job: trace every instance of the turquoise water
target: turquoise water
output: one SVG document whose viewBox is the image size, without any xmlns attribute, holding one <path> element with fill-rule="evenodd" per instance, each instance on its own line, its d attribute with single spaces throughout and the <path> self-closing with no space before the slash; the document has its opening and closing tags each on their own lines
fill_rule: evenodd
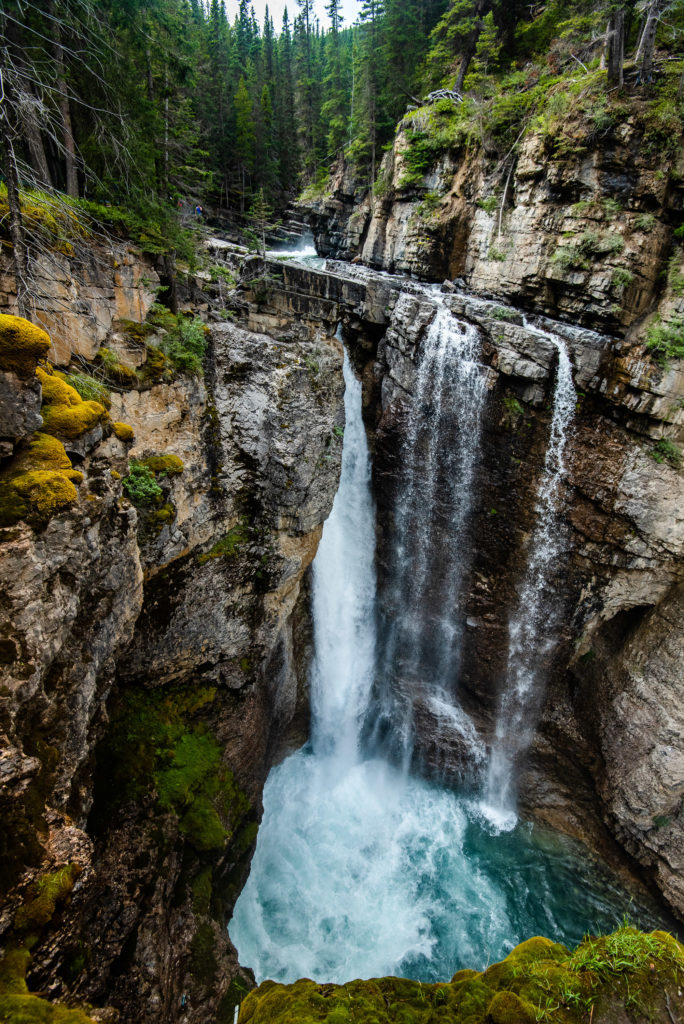
<svg viewBox="0 0 684 1024">
<path fill-rule="evenodd" d="M 257 978 L 290 982 L 302 976 L 334 982 L 392 974 L 427 981 L 445 980 L 462 967 L 481 969 L 505 956 L 516 943 L 538 933 L 573 946 L 587 933 L 611 931 L 625 915 L 646 929 L 669 924 L 654 909 L 633 903 L 627 891 L 580 845 L 560 835 L 520 822 L 509 832 L 496 832 L 475 804 L 416 778 L 405 777 L 382 761 L 364 761 L 345 767 L 338 759 L 316 756 L 307 749 L 297 752 L 271 772 L 265 791 L 265 813 L 249 880 L 237 904 L 229 930 L 243 964 L 253 968 Z"/>
</svg>

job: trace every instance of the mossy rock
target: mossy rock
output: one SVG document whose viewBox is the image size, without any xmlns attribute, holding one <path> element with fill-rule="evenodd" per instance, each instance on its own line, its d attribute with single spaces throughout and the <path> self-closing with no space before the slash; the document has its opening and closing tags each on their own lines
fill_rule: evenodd
<svg viewBox="0 0 684 1024">
<path fill-rule="evenodd" d="M 509 991 L 496 993 L 488 1008 L 487 1015 L 488 1024 L 535 1024 L 536 1020 L 535 1009 L 531 1004 Z"/>
<path fill-rule="evenodd" d="M 99 402 L 91 400 L 83 400 L 78 392 L 61 376 L 38 368 L 37 375 L 42 387 L 43 395 L 43 404 L 40 412 L 43 417 L 43 432 L 69 440 L 73 440 L 109 419 L 107 411 Z"/>
<path fill-rule="evenodd" d="M 9 947 L 0 961 L 0 995 L 13 994 L 23 994 L 28 992 L 25 977 L 26 971 L 31 960 L 31 953 L 26 948 Z"/>
<path fill-rule="evenodd" d="M 14 926 L 16 930 L 34 932 L 39 930 L 51 921 L 57 909 L 67 900 L 82 869 L 77 863 L 71 863 L 50 874 L 45 875 L 32 885 L 29 899 L 17 909 L 14 920 Z"/>
<path fill-rule="evenodd" d="M 138 461 L 150 470 L 156 475 L 163 476 L 170 476 L 182 474 L 185 468 L 183 462 L 177 455 L 164 453 L 159 455 L 149 456 Z"/>
<path fill-rule="evenodd" d="M 88 1016 L 84 1010 L 68 1008 L 60 1004 L 51 1003 L 44 999 L 31 994 L 19 995 L 0 995 L 0 1023 L 5 1024 L 95 1024 L 92 1018 Z"/>
<path fill-rule="evenodd" d="M 75 485 L 82 482 L 83 474 L 74 469 L 61 441 L 48 434 L 37 432 L 16 454 L 0 476 L 0 526 L 10 526 L 23 519 L 35 527 L 42 527 L 54 516 L 66 510 L 76 502 L 78 497 Z"/>
<path fill-rule="evenodd" d="M 117 421 L 112 423 L 112 428 L 115 435 L 119 440 L 125 443 L 129 443 L 133 442 L 135 438 L 135 434 L 133 429 L 130 425 L 119 421 Z"/>
<path fill-rule="evenodd" d="M 424 984 L 394 977 L 322 986 L 305 979 L 288 986 L 266 981 L 246 997 L 240 1010 L 239 1024 L 376 1024 L 534 1024 L 537 1020 L 552 1024 L 567 1024 L 592 1017 L 593 1024 L 624 1024 L 628 1020 L 644 1024 L 664 1019 L 663 1010 L 671 1004 L 678 1013 L 684 1008 L 680 990 L 684 972 L 684 947 L 666 933 L 645 934 L 627 926 L 599 939 L 586 939 L 572 954 L 563 946 L 537 936 L 517 946 L 506 959 L 483 972 L 459 971 L 450 983 Z"/>
<path fill-rule="evenodd" d="M 43 330 L 24 318 L 6 314 L 0 314 L 0 370 L 13 371 L 22 379 L 29 379 L 34 375 L 38 361 L 46 356 L 51 344 L 48 334 Z"/>
</svg>

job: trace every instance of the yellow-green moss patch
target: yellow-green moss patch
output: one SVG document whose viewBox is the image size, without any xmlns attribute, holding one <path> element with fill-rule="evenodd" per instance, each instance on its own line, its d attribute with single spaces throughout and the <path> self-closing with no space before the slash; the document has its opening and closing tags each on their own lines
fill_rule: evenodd
<svg viewBox="0 0 684 1024">
<path fill-rule="evenodd" d="M 95 1024 L 83 1009 L 69 1008 L 57 1003 L 51 1003 L 45 999 L 28 992 L 25 975 L 32 956 L 26 948 L 10 947 L 0 961 L 0 1023 L 5 1024 Z"/>
<path fill-rule="evenodd" d="M 184 464 L 178 456 L 173 454 L 163 454 L 145 457 L 139 461 L 156 475 L 163 476 L 169 476 L 181 474 L 184 470 Z"/>
<path fill-rule="evenodd" d="M 28 379 L 34 374 L 38 361 L 44 358 L 51 344 L 50 339 L 46 332 L 22 317 L 5 314 L 0 314 L 0 369 L 14 372 L 23 379 Z"/>
<path fill-rule="evenodd" d="M 133 428 L 128 424 L 116 420 L 112 425 L 115 436 L 124 443 L 129 443 L 135 440 L 135 434 Z"/>
<path fill-rule="evenodd" d="M 20 906 L 15 915 L 14 926 L 18 931 L 35 931 L 45 926 L 53 917 L 58 907 L 64 903 L 69 896 L 82 869 L 77 863 L 70 863 L 52 873 L 43 876 L 32 886 L 28 900 Z"/>
<path fill-rule="evenodd" d="M 82 482 L 83 474 L 73 469 L 62 443 L 53 436 L 38 431 L 15 455 L 10 463 L 0 475 L 0 526 L 9 526 L 23 519 L 35 526 L 43 526 L 55 515 L 64 510 L 78 500 L 75 485 Z"/>
<path fill-rule="evenodd" d="M 90 400 L 84 401 L 76 390 L 61 375 L 47 372 L 39 368 L 36 373 L 43 389 L 43 404 L 41 410 L 44 422 L 42 431 L 67 439 L 74 439 L 93 429 L 99 424 L 108 421 L 108 411 L 98 402 Z"/>
</svg>

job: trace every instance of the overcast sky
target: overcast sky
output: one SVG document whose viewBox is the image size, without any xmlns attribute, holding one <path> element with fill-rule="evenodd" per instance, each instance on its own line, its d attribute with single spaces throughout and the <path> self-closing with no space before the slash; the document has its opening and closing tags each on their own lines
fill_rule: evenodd
<svg viewBox="0 0 684 1024">
<path fill-rule="evenodd" d="M 279 33 L 281 28 L 283 11 L 287 6 L 290 25 L 299 11 L 296 0 L 268 0 L 268 7 L 274 22 L 276 32 Z M 360 8 L 360 0 L 342 0 L 341 9 L 344 19 L 343 25 L 347 26 L 357 19 Z M 325 12 L 326 0 L 314 0 L 314 7 L 315 15 L 320 19 L 322 27 L 328 27 L 329 20 Z M 263 27 L 264 10 L 267 0 L 253 0 L 253 5 L 259 24 Z M 225 6 L 231 24 L 238 12 L 238 0 L 225 0 Z"/>
</svg>

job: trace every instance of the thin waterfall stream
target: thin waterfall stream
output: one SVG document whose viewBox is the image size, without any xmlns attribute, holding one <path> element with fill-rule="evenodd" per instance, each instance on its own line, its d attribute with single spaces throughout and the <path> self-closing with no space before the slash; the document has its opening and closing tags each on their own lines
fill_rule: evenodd
<svg viewBox="0 0 684 1024">
<path fill-rule="evenodd" d="M 557 596 L 548 592 L 551 573 L 562 552 L 564 532 L 562 526 L 560 490 L 565 469 L 565 450 L 574 414 L 577 397 L 572 378 L 572 368 L 565 342 L 555 335 L 539 328 L 532 329 L 552 343 L 558 354 L 550 434 L 534 510 L 535 522 L 530 540 L 526 569 L 517 606 L 509 624 L 509 647 L 507 680 L 501 696 L 483 806 L 494 822 L 504 827 L 515 822 L 516 762 L 531 742 L 536 724 L 546 660 L 554 648 L 558 609 Z"/>
<path fill-rule="evenodd" d="M 393 564 L 386 608 L 378 608 L 374 562 L 375 524 L 370 462 L 362 416 L 361 387 L 345 351 L 345 425 L 340 486 L 313 565 L 314 661 L 311 672 L 311 742 L 271 770 L 264 792 L 264 813 L 250 874 L 228 927 L 242 964 L 253 968 L 256 978 L 290 982 L 304 976 L 331 982 L 393 974 L 426 981 L 445 980 L 462 967 L 480 968 L 506 955 L 517 943 L 537 933 L 572 945 L 587 931 L 608 931 L 619 922 L 630 898 L 614 876 L 573 840 L 513 818 L 499 828 L 483 810 L 473 779 L 485 780 L 485 748 L 458 700 L 461 580 L 468 563 L 468 522 L 486 392 L 476 329 L 453 315 L 429 288 L 437 309 L 419 353 L 416 384 L 407 414 L 403 477 L 395 511 Z M 511 691 L 524 693 L 501 713 L 526 718 L 525 680 L 533 677 L 537 649 L 529 637 L 538 629 L 547 569 L 558 552 L 554 520 L 573 383 L 565 350 L 558 345 L 559 363 L 550 442 L 537 502 L 535 544 L 521 595 L 519 623 L 511 628 Z M 438 727 L 453 730 L 469 753 L 473 774 L 460 793 L 410 773 L 415 702 L 429 704 Z M 630 913 L 646 924 L 659 920 L 650 910 L 631 906 Z M 429 611 L 424 595 L 437 588 L 439 615 Z M 503 762 L 509 775 L 512 762 L 509 749 Z"/>
</svg>

